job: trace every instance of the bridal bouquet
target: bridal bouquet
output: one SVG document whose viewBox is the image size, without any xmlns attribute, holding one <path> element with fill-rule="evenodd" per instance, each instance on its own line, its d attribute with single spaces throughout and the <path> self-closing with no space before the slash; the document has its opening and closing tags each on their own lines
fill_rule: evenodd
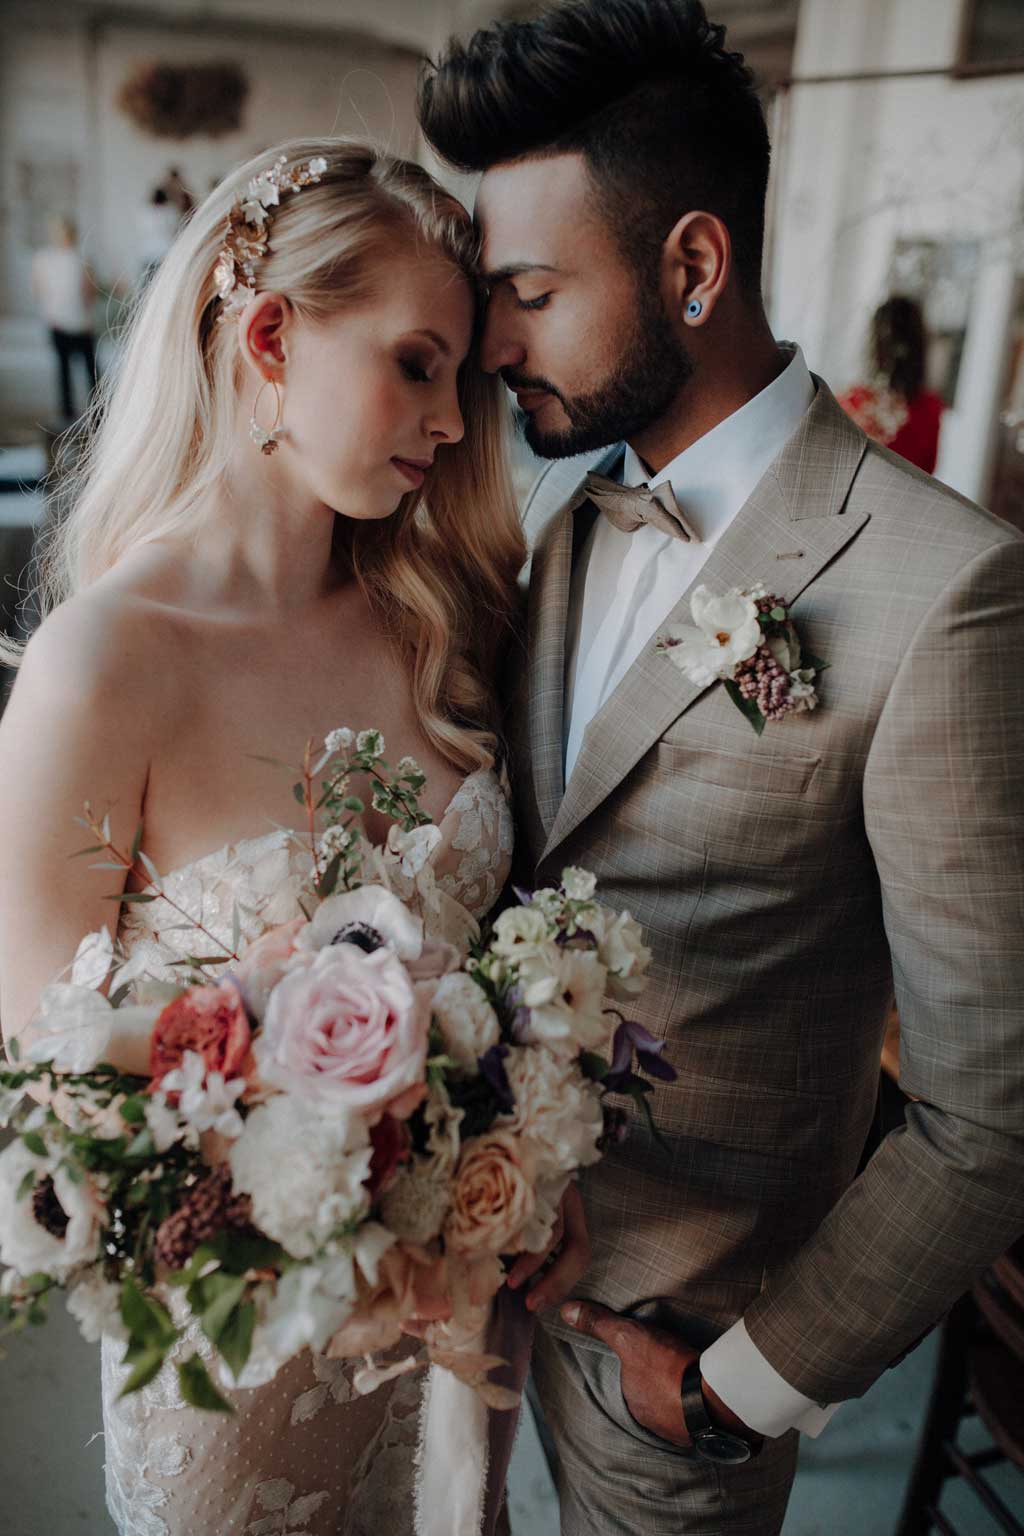
<svg viewBox="0 0 1024 1536">
<path fill-rule="evenodd" d="M 479 1352 L 480 1327 L 512 1256 L 548 1246 L 567 1181 L 626 1133 L 626 1111 L 605 1101 L 609 1093 L 632 1096 L 648 1112 L 650 1077 L 673 1078 L 656 1041 L 605 1002 L 635 997 L 650 958 L 635 920 L 596 902 L 593 876 L 567 868 L 558 888 L 523 893 L 484 936 L 473 929 L 460 949 L 430 933 L 439 898 L 428 858 L 440 835 L 417 805 L 424 775 L 408 757 L 390 771 L 379 732 L 340 730 L 307 754 L 294 793 L 307 812 L 312 877 L 302 914 L 243 946 L 237 908 L 230 944 L 180 909 L 175 927 L 196 937 L 175 982 L 137 975 L 104 929 L 82 941 L 69 980 L 45 988 L 28 1057 L 0 1072 L 0 1120 L 20 1132 L 0 1160 L 0 1317 L 12 1328 L 43 1322 L 49 1293 L 61 1288 L 87 1340 L 109 1333 L 125 1341 L 126 1393 L 141 1389 L 172 1359 L 185 1400 L 198 1407 L 231 1411 L 218 1386 L 259 1386 L 306 1346 L 336 1357 L 366 1357 L 355 1384 L 366 1392 L 416 1360 L 380 1365 L 373 1358 L 397 1342 L 408 1319 L 434 1318 L 426 1330 L 427 1358 L 469 1381 L 492 1406 L 510 1407 L 512 1395 L 487 1380 L 500 1359 Z M 120 902 L 171 901 L 138 833 L 129 851 L 112 844 L 109 826 L 85 810 L 98 867 L 132 872 L 140 888 L 110 898 Z M 349 791 L 356 773 L 371 781 L 373 806 L 393 821 L 385 848 L 371 847 L 359 830 L 363 802 Z M 107 1062 L 114 1039 L 134 1041 L 137 1072 Z"/>
</svg>

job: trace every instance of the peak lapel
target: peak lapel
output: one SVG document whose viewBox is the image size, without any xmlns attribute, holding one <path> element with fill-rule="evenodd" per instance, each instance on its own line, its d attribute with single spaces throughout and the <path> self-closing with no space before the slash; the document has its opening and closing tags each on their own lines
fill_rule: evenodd
<svg viewBox="0 0 1024 1536">
<path fill-rule="evenodd" d="M 719 591 L 760 582 L 792 603 L 868 520 L 869 513 L 845 514 L 842 509 L 867 442 L 862 433 L 847 418 L 824 383 L 816 379 L 818 393 L 799 428 L 763 477 L 687 591 L 658 627 L 660 633 L 670 624 L 691 623 L 690 594 L 698 583 Z M 618 785 L 671 724 L 709 688 L 694 684 L 654 649 L 654 635 L 590 723 L 572 775 L 550 831 L 543 857 L 547 857 Z"/>
</svg>

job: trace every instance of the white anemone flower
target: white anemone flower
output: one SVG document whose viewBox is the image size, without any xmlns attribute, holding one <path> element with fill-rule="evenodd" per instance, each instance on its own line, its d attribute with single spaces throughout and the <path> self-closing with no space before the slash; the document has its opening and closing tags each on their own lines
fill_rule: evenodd
<svg viewBox="0 0 1024 1536">
<path fill-rule="evenodd" d="M 391 948 L 402 962 L 418 960 L 423 946 L 423 925 L 397 897 L 383 887 L 367 885 L 354 890 L 331 896 L 321 903 L 308 926 L 301 931 L 297 943 L 300 948 L 319 950 L 336 943 L 353 942 L 364 948 L 369 944 Z"/>
<path fill-rule="evenodd" d="M 694 626 L 669 626 L 661 640 L 661 647 L 674 664 L 696 685 L 706 686 L 718 679 L 732 679 L 739 665 L 753 656 L 762 639 L 755 596 L 737 589 L 717 596 L 702 584 L 692 593 L 691 604 Z"/>
</svg>

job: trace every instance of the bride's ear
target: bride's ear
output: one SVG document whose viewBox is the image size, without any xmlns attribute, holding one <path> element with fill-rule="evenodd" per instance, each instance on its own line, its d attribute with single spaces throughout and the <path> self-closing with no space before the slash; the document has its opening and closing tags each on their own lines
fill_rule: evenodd
<svg viewBox="0 0 1024 1536">
<path fill-rule="evenodd" d="M 238 335 L 240 350 L 247 365 L 263 379 L 283 382 L 287 362 L 288 344 L 293 314 L 292 307 L 284 295 L 272 291 L 256 294 L 239 316 Z"/>
</svg>

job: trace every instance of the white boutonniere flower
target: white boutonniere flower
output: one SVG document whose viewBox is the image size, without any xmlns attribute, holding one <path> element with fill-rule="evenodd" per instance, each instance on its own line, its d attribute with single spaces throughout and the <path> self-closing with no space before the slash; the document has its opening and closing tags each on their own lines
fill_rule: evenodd
<svg viewBox="0 0 1024 1536">
<path fill-rule="evenodd" d="M 656 640 L 656 650 L 670 659 L 697 686 L 706 687 L 717 680 L 724 680 L 728 693 L 759 735 L 767 721 L 813 710 L 819 702 L 814 680 L 828 665 L 804 650 L 785 602 L 759 584 L 748 590 L 736 588 L 717 596 L 702 584 L 690 596 L 694 625 L 672 625 Z"/>
</svg>

